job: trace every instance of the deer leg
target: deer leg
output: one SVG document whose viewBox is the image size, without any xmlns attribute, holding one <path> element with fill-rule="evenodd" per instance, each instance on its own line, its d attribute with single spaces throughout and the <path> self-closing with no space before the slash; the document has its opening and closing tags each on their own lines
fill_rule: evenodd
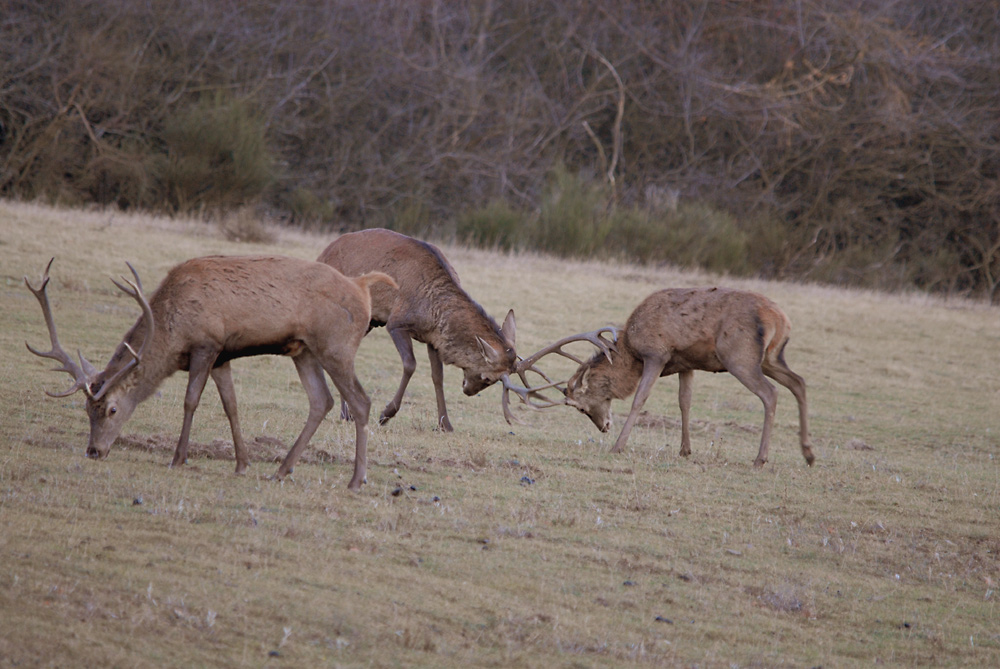
<svg viewBox="0 0 1000 669">
<path fill-rule="evenodd" d="M 427 347 L 431 370 L 432 381 L 434 386 L 438 412 L 438 427 L 445 432 L 452 432 L 453 428 L 448 417 L 447 412 L 443 387 L 443 364 L 441 360 L 439 352 L 432 346 L 428 343 Z"/>
<path fill-rule="evenodd" d="M 181 433 L 175 451 L 174 457 L 171 463 L 172 468 L 186 463 L 190 432 L 194 413 L 200 401 L 200 398 L 209 377 L 212 366 L 218 353 L 214 351 L 197 350 L 191 353 L 189 365 L 189 376 L 184 403 L 184 415 Z"/>
<path fill-rule="evenodd" d="M 398 388 L 393 398 L 384 408 L 379 417 L 379 424 L 383 425 L 396 415 L 401 406 L 403 396 L 416 367 L 416 361 L 414 356 L 411 337 L 408 331 L 403 328 L 390 327 L 389 332 L 403 363 L 403 375 Z"/>
<path fill-rule="evenodd" d="M 348 489 L 356 491 L 366 482 L 368 423 L 371 402 L 356 376 L 352 360 L 345 364 L 327 364 L 326 369 L 342 397 L 348 402 L 356 426 L 356 450 L 354 470 Z"/>
<path fill-rule="evenodd" d="M 692 396 L 693 376 L 693 371 L 688 370 L 679 373 L 679 403 L 681 415 L 681 422 L 682 436 L 681 441 L 680 456 L 689 456 L 691 453 L 689 427 L 689 416 Z"/>
<path fill-rule="evenodd" d="M 790 369 L 779 356 L 778 363 L 773 364 L 766 360 L 762 368 L 763 373 L 772 378 L 792 392 L 796 399 L 799 411 L 800 445 L 802 453 L 808 465 L 812 465 L 815 459 L 810 442 L 808 428 L 808 413 L 806 395 L 806 385 L 804 380 Z"/>
<path fill-rule="evenodd" d="M 643 362 L 643 371 L 633 401 L 631 410 L 611 452 L 616 453 L 621 452 L 638 417 L 640 410 L 648 398 L 654 383 L 659 377 L 664 367 L 664 363 L 646 358 Z"/>
<path fill-rule="evenodd" d="M 777 392 L 773 385 L 766 379 L 760 367 L 749 368 L 743 367 L 729 367 L 728 371 L 740 381 L 743 385 L 760 398 L 764 406 L 765 415 L 759 451 L 754 463 L 754 467 L 761 467 L 767 462 L 771 432 L 774 420 L 777 398 Z"/>
<path fill-rule="evenodd" d="M 276 479 L 280 480 L 291 473 L 297 460 L 324 418 L 335 405 L 334 400 L 326 383 L 323 367 L 311 352 L 306 350 L 293 358 L 299 377 L 308 397 L 310 407 L 306 423 L 275 475 Z M 353 414 L 356 420 L 358 414 Z"/>
<path fill-rule="evenodd" d="M 229 421 L 233 437 L 236 461 L 236 474 L 244 474 L 249 464 L 248 452 L 243 438 L 238 417 L 236 397 L 232 376 L 230 364 L 227 362 L 212 369 L 211 374 L 219 392 L 223 407 Z"/>
</svg>

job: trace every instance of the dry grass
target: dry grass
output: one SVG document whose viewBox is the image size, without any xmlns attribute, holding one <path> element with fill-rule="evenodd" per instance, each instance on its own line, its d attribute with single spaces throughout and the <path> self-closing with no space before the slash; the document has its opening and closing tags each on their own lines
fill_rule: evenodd
<svg viewBox="0 0 1000 669">
<path fill-rule="evenodd" d="M 278 253 L 314 258 L 327 240 L 278 230 L 272 244 L 228 242 L 217 228 L 198 223 L 0 203 L 0 375 L 0 631 L 0 666 L 593 666 L 650 665 L 713 666 L 996 665 L 1000 660 L 997 616 L 1000 486 L 997 462 L 1000 350 L 998 311 L 975 304 L 785 284 L 724 281 L 765 292 L 785 308 L 794 323 L 788 361 L 809 383 L 817 466 L 806 469 L 797 448 L 794 400 L 782 389 L 771 461 L 763 471 L 752 470 L 762 414 L 758 401 L 728 375 L 696 375 L 692 458 L 679 459 L 675 379 L 660 380 L 624 455 L 606 453 L 616 434 L 601 435 L 575 411 L 523 414 L 528 425 L 511 428 L 502 421 L 496 387 L 472 399 L 460 394 L 458 369 L 445 371 L 455 433 L 438 434 L 427 366 L 422 356 L 403 412 L 387 426 L 373 429 L 369 483 L 359 494 L 348 493 L 353 429 L 330 416 L 291 479 L 281 484 L 266 479 L 305 420 L 306 401 L 289 360 L 252 358 L 234 365 L 243 421 L 255 457 L 250 476 L 235 478 L 227 422 L 211 389 L 196 416 L 191 466 L 167 470 L 180 422 L 184 379 L 178 374 L 137 411 L 107 461 L 83 459 L 87 427 L 80 398 L 52 399 L 41 394 L 67 381 L 25 350 L 23 340 L 45 344 L 44 323 L 20 276 L 37 277 L 50 255 L 57 256 L 50 290 L 63 343 L 103 362 L 138 310 L 107 281 L 132 260 L 149 289 L 180 259 L 211 253 Z M 657 287 L 723 281 L 670 270 L 498 255 L 447 248 L 467 288 L 495 316 L 515 307 L 523 353 L 566 333 L 622 321 L 637 301 Z M 395 388 L 400 364 L 384 331 L 367 337 L 358 359 L 361 379 L 378 408 Z"/>
</svg>

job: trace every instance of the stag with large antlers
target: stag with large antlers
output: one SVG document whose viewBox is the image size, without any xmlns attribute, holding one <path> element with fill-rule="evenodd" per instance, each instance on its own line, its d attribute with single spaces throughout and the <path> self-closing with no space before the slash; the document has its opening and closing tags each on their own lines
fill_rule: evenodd
<svg viewBox="0 0 1000 669">
<path fill-rule="evenodd" d="M 416 366 L 412 340 L 426 343 L 438 410 L 438 426 L 445 431 L 453 430 L 447 411 L 443 386 L 443 363 L 462 367 L 464 374 L 462 389 L 467 396 L 475 395 L 514 370 L 516 361 L 515 344 L 516 327 L 513 310 L 509 311 L 501 327 L 461 288 L 458 275 L 438 248 L 431 244 L 386 229 L 369 229 L 342 235 L 328 246 L 317 259 L 350 276 L 372 271 L 384 272 L 395 279 L 400 289 L 391 291 L 383 287 L 373 287 L 371 327 L 386 326 L 403 362 L 403 374 L 396 393 L 380 414 L 379 421 L 383 425 L 399 411 L 405 391 Z"/>
<path fill-rule="evenodd" d="M 798 402 L 800 445 L 805 461 L 811 466 L 815 460 L 809 441 L 805 381 L 785 363 L 784 350 L 790 336 L 790 323 L 786 315 L 770 299 L 756 293 L 718 288 L 665 289 L 648 296 L 631 314 L 616 344 L 592 340 L 601 331 L 567 338 L 548 347 L 519 364 L 519 373 L 538 371 L 534 364 L 543 356 L 553 352 L 563 353 L 562 346 L 574 340 L 589 339 L 602 349 L 580 365 L 569 380 L 522 388 L 512 387 L 526 403 L 537 408 L 565 403 L 586 414 L 603 433 L 611 428 L 611 399 L 624 399 L 634 393 L 633 405 L 611 452 L 621 452 L 657 378 L 678 373 L 682 432 L 680 456 L 690 455 L 689 415 L 694 371 L 729 372 L 762 400 L 765 412 L 761 441 L 754 465 L 760 467 L 767 462 L 777 399 L 776 388 L 764 377 L 769 377 L 790 390 Z M 561 401 L 545 400 L 540 391 L 555 387 L 565 394 Z"/>
<path fill-rule="evenodd" d="M 239 426 L 230 361 L 240 357 L 264 354 L 291 355 L 309 399 L 310 408 L 307 422 L 275 475 L 279 479 L 291 473 L 294 464 L 334 402 L 323 375 L 325 369 L 350 408 L 356 422 L 356 452 L 354 472 L 348 488 L 356 490 L 366 479 L 367 425 L 370 402 L 354 371 L 354 357 L 370 318 L 370 286 L 379 284 L 396 285 L 391 277 L 376 272 L 351 280 L 325 264 L 274 256 L 236 257 L 213 256 L 189 260 L 173 268 L 147 302 L 136 270 L 129 265 L 135 280 L 114 283 L 139 303 L 143 313 L 122 340 L 104 371 L 99 371 L 80 354 L 78 363 L 60 346 L 47 293 L 51 259 L 37 289 L 24 280 L 41 305 L 52 345 L 47 353 L 27 345 L 33 354 L 56 360 L 75 380 L 66 392 L 49 394 L 59 398 L 83 389 L 90 423 L 87 457 L 104 458 L 136 406 L 151 395 L 162 382 L 176 371 L 189 371 L 182 429 L 171 466 L 185 464 L 193 415 L 210 375 L 216 383 L 233 433 L 237 475 L 246 471 L 249 459 Z"/>
</svg>

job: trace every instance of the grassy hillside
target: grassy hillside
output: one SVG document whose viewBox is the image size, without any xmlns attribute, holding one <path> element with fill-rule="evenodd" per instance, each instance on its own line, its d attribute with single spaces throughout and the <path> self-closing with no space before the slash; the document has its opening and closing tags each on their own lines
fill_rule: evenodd
<svg viewBox="0 0 1000 669">
<path fill-rule="evenodd" d="M 798 450 L 795 400 L 781 388 L 771 460 L 761 472 L 752 468 L 763 413 L 759 401 L 729 375 L 695 375 L 693 456 L 681 460 L 675 378 L 660 380 L 624 455 L 608 454 L 627 404 L 615 404 L 616 426 L 605 436 L 571 409 L 519 414 L 527 424 L 510 427 L 503 421 L 497 387 L 470 399 L 461 394 L 459 369 L 445 370 L 454 434 L 436 432 L 433 394 L 423 350 L 403 410 L 387 426 L 372 428 L 368 485 L 350 494 L 353 429 L 330 415 L 289 481 L 268 481 L 305 420 L 307 403 L 290 361 L 268 356 L 234 363 L 242 421 L 254 457 L 249 476 L 235 477 L 228 424 L 210 387 L 196 416 L 190 465 L 167 469 L 180 426 L 185 378 L 177 374 L 135 413 L 106 461 L 83 458 L 88 427 L 80 395 L 54 400 L 42 391 L 65 389 L 69 379 L 26 351 L 23 344 L 48 345 L 40 310 L 20 277 L 37 280 L 49 257 L 56 256 L 50 293 L 63 346 L 103 364 L 139 310 L 108 281 L 132 261 L 150 292 L 169 267 L 185 258 L 212 253 L 277 253 L 314 258 L 328 239 L 281 231 L 270 244 L 232 243 L 210 224 L 0 203 L 0 567 L 0 666 L 560 666 L 683 665 L 716 666 L 988 665 L 1000 662 L 997 613 L 1000 539 L 1000 379 L 1000 312 L 975 303 L 740 280 L 654 269 L 445 248 L 469 292 L 497 317 L 516 309 L 519 351 L 525 354 L 563 335 L 623 320 L 640 299 L 658 287 L 717 283 L 759 290 L 779 302 L 793 322 L 788 362 L 808 382 L 816 466 L 807 469 Z M 395 389 L 401 366 L 385 331 L 378 330 L 363 342 L 357 368 L 377 412 Z"/>
</svg>

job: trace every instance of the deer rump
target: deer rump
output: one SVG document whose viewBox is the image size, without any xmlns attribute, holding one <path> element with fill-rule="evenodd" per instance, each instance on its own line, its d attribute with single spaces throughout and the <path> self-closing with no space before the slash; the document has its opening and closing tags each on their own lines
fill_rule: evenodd
<svg viewBox="0 0 1000 669">
<path fill-rule="evenodd" d="M 464 374 L 462 388 L 466 395 L 474 395 L 514 370 L 516 363 L 515 341 L 516 328 L 513 310 L 509 311 L 501 328 L 462 288 L 458 275 L 438 248 L 433 245 L 393 231 L 382 229 L 369 229 L 342 235 L 326 247 L 316 260 L 334 267 L 347 276 L 356 276 L 373 271 L 384 272 L 395 280 L 399 290 L 373 285 L 370 328 L 385 326 L 402 360 L 403 372 L 397 391 L 380 414 L 379 423 L 384 424 L 399 412 L 405 391 L 416 366 L 412 340 L 424 343 L 427 347 L 438 412 L 438 427 L 446 432 L 453 429 L 447 411 L 443 387 L 443 364 L 459 366 Z M 349 417 L 344 406 L 343 417 Z"/>
</svg>

